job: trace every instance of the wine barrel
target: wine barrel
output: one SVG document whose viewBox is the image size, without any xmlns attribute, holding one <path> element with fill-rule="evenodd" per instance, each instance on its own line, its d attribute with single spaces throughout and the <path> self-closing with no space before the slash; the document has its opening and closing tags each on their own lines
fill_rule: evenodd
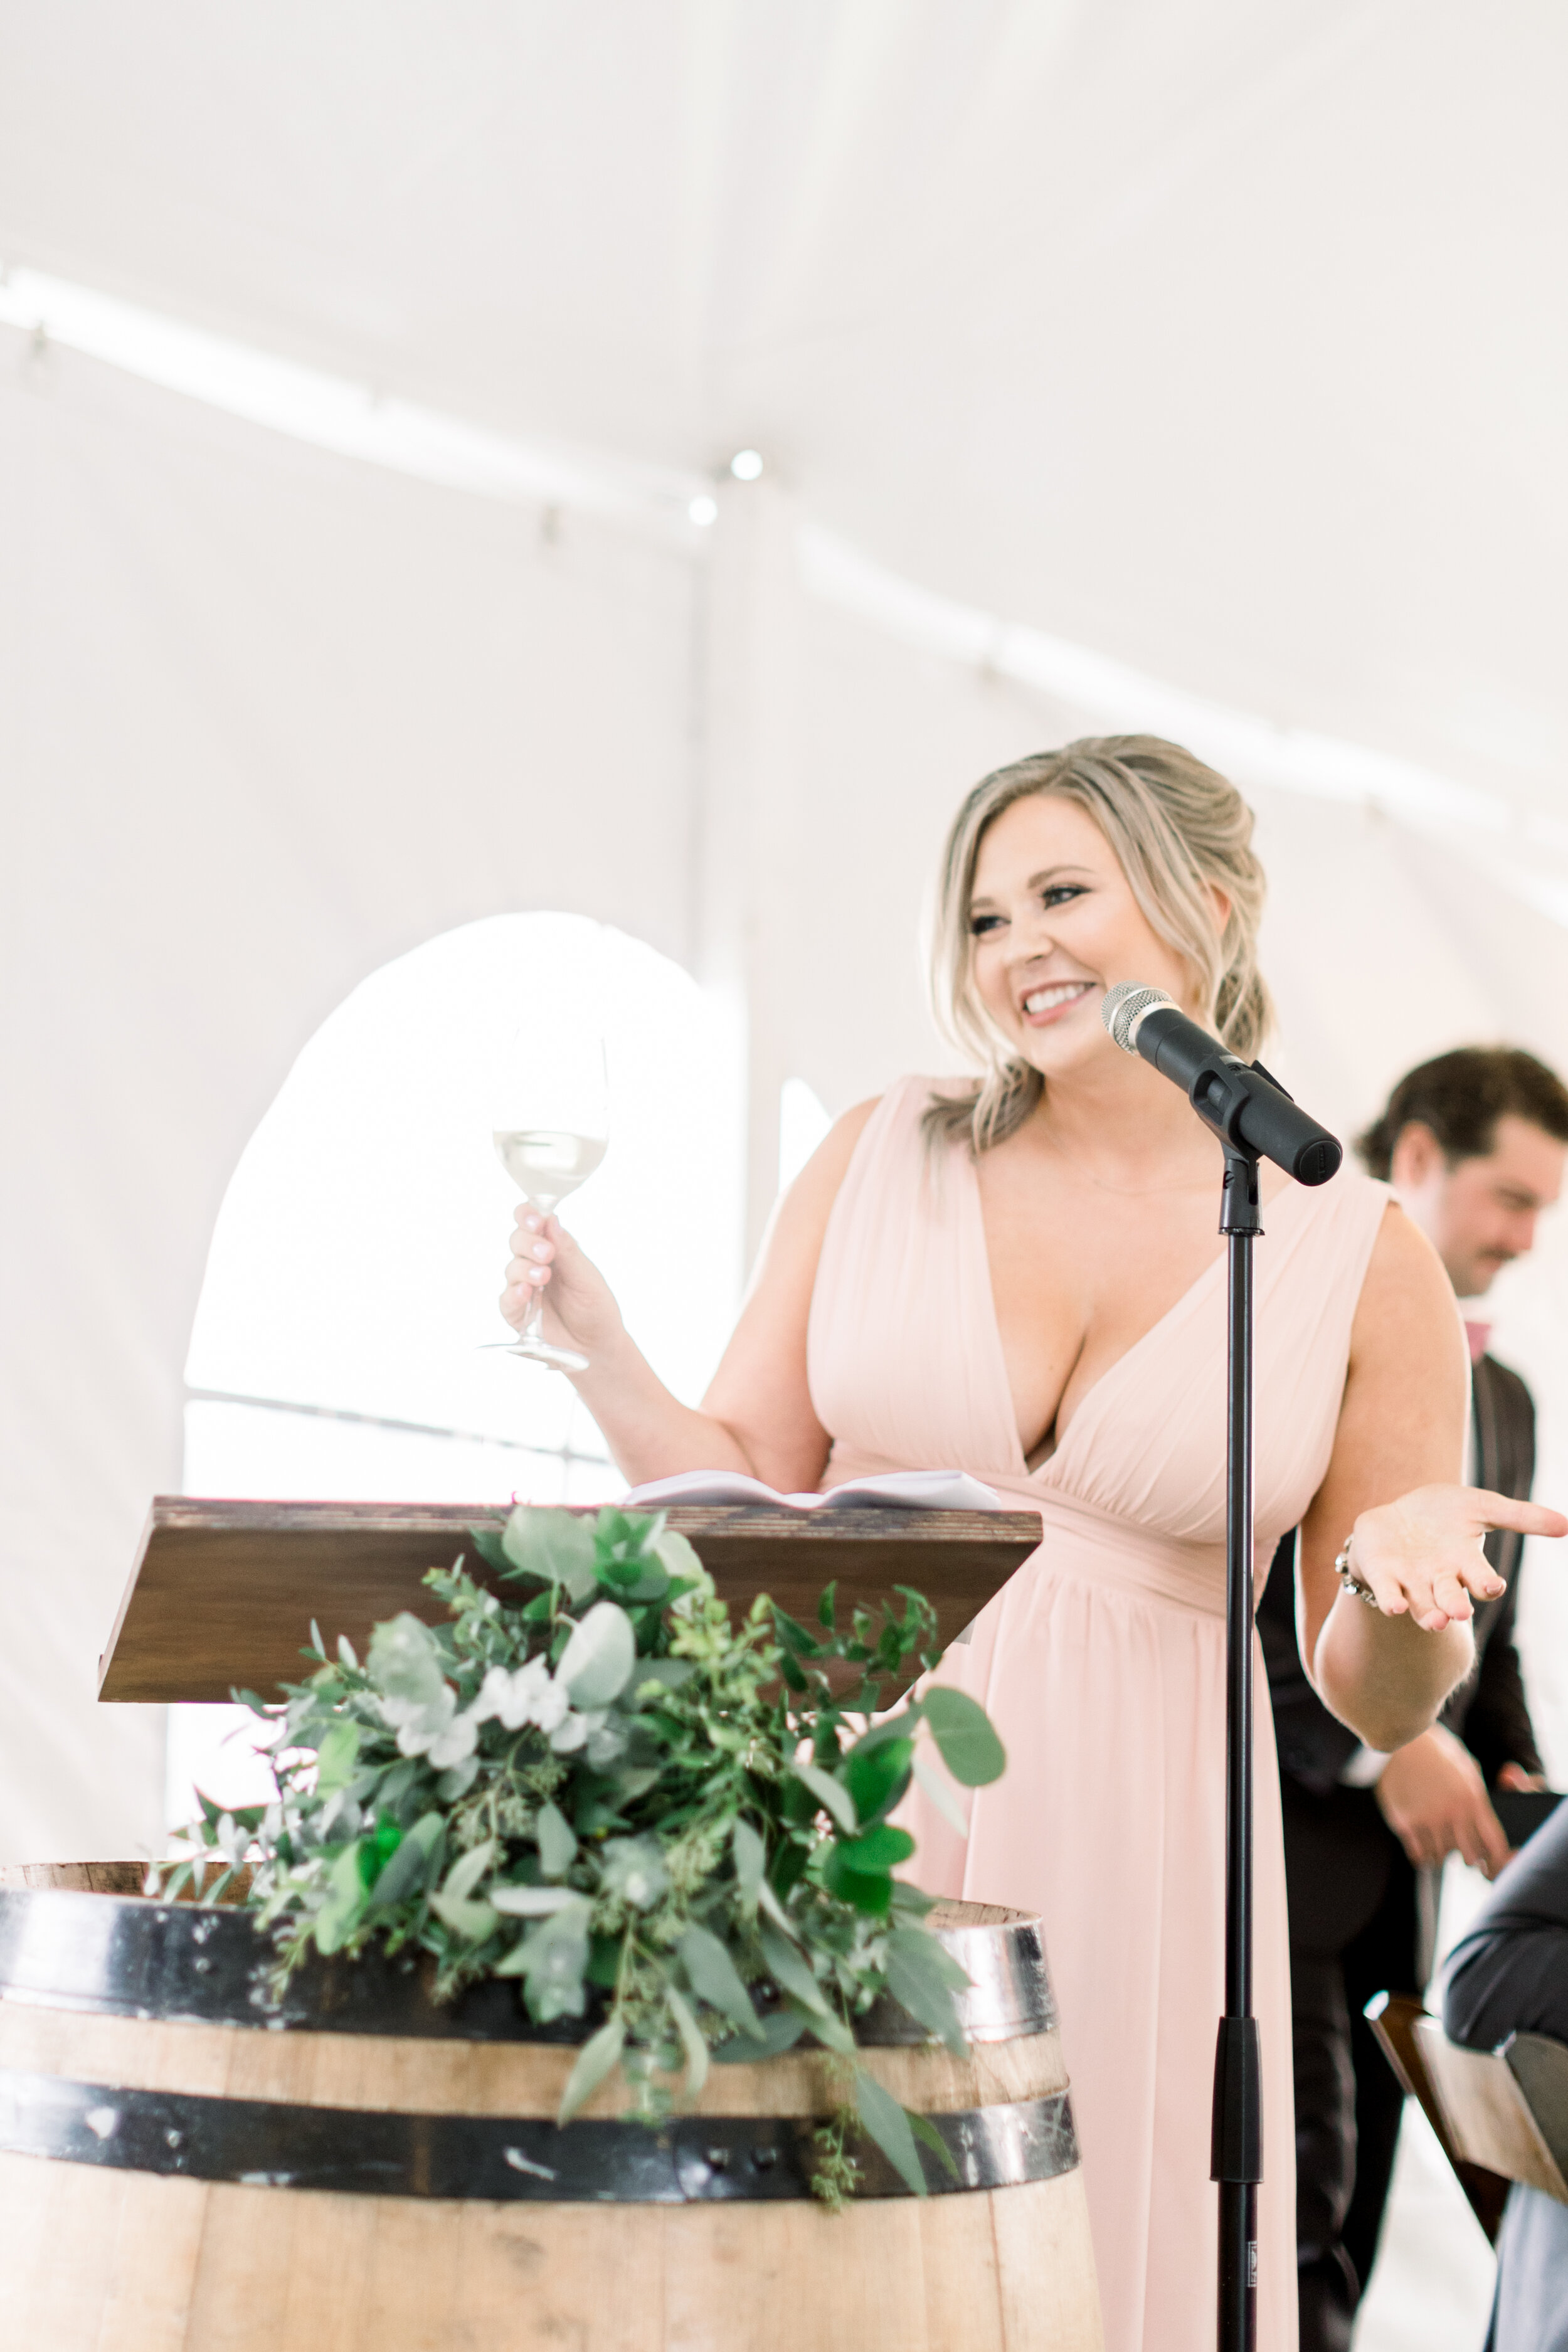
<svg viewBox="0 0 1568 2352">
<path fill-rule="evenodd" d="M 924 2157 L 931 2194 L 914 2197 L 874 2149 L 860 2147 L 861 2193 L 837 2213 L 813 2196 L 814 2134 L 845 2096 L 841 2068 L 818 2051 L 713 2067 L 695 2107 L 654 2128 L 618 2116 L 625 2088 L 612 2083 L 564 2129 L 552 2120 L 583 2024 L 534 2028 L 510 1984 L 491 1981 L 438 2007 L 422 1973 L 384 1958 L 311 1960 L 274 1997 L 268 1948 L 245 1910 L 146 1898 L 133 1864 L 0 1868 L 0 2344 L 64 2352 L 272 2352 L 289 2343 L 317 2352 L 1088 2352 L 1102 2344 L 1081 2177 L 1038 1920 L 992 1906 L 944 1904 L 932 1920 L 973 1981 L 960 2000 L 970 2050 L 957 2060 L 889 2006 L 863 2022 L 865 2064 L 903 2104 L 929 2116 L 952 2163 Z"/>
</svg>

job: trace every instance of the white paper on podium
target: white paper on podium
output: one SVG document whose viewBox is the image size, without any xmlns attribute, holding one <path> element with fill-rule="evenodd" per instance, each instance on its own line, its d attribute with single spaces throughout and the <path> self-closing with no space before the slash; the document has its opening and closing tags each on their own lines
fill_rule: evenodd
<svg viewBox="0 0 1568 2352">
<path fill-rule="evenodd" d="M 745 1505 L 805 1511 L 845 1506 L 968 1511 L 1001 1509 L 1001 1499 L 994 1491 L 969 1475 L 954 1470 L 930 1470 L 880 1475 L 850 1481 L 824 1492 L 783 1494 L 743 1474 L 725 1471 L 689 1472 L 636 1486 L 622 1497 L 621 1507 L 658 1509 L 681 1505 Z"/>
</svg>

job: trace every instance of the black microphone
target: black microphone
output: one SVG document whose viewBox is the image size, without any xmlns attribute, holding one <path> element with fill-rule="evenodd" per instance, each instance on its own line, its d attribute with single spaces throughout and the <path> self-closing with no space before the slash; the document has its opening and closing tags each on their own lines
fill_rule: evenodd
<svg viewBox="0 0 1568 2352">
<path fill-rule="evenodd" d="M 1241 1062 L 1159 990 L 1128 981 L 1109 991 L 1100 1008 L 1105 1027 L 1122 1050 L 1139 1055 L 1186 1093 L 1196 1113 L 1226 1141 L 1269 1160 L 1304 1185 L 1316 1186 L 1332 1178 L 1342 1161 L 1341 1142 L 1299 1108 L 1286 1091 L 1258 1065 Z"/>
</svg>

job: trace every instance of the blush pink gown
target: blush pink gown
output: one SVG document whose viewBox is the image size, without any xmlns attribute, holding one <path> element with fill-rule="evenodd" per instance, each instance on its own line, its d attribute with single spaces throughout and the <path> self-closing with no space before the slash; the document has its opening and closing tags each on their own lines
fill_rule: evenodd
<svg viewBox="0 0 1568 2352">
<path fill-rule="evenodd" d="M 927 1160 L 919 1125 L 931 1082 L 910 1077 L 882 1098 L 858 1142 L 830 1219 L 811 1306 L 807 1366 L 815 1410 L 835 1440 L 823 1484 L 894 1468 L 961 1466 L 1042 1518 L 1043 1541 L 939 1669 L 986 1705 L 1009 1750 L 1006 1776 L 971 1799 L 965 1842 L 920 1797 L 905 1814 L 920 1843 L 910 1874 L 934 1893 L 1039 1910 L 1060 2010 L 1110 2352 L 1213 2352 L 1218 2194 L 1208 2179 L 1213 2052 L 1223 2000 L 1226 1280 L 1222 1251 L 1187 1293 L 1083 1398 L 1051 1460 L 1032 1475 L 1025 1465 L 998 1334 L 976 1175 L 962 1147 Z M 1318 1192 L 1289 1185 L 1266 1209 L 1257 1263 L 1257 1555 L 1259 1586 L 1278 1538 L 1300 1519 L 1328 1468 L 1345 1376 L 1352 1318 L 1387 1190 L 1347 1171 Z M 1255 1995 L 1265 2066 L 1265 2181 L 1259 2195 L 1259 2352 L 1291 2352 L 1297 2342 L 1292 2093 L 1286 1899 L 1275 1753 L 1261 1659 L 1258 1654 Z"/>
</svg>

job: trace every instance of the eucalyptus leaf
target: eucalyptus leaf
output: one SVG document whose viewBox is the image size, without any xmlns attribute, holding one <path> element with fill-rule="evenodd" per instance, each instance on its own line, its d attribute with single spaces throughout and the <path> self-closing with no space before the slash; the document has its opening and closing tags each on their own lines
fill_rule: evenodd
<svg viewBox="0 0 1568 2352">
<path fill-rule="evenodd" d="M 612 1593 L 616 1600 L 624 1603 L 645 1604 L 661 1601 L 669 1591 L 670 1577 L 656 1559 L 637 1559 L 599 1567 L 598 1577 L 601 1586 Z"/>
<path fill-rule="evenodd" d="M 690 1680 L 697 1669 L 690 1660 L 672 1657 L 643 1658 L 637 1659 L 627 1698 L 637 1702 L 679 1690 Z"/>
<path fill-rule="evenodd" d="M 664 1530 L 668 1515 L 662 1511 L 651 1516 L 626 1512 L 616 1505 L 602 1506 L 595 1523 L 595 1547 L 600 1564 L 619 1567 L 640 1560 L 654 1549 Z"/>
<path fill-rule="evenodd" d="M 699 1555 L 689 1541 L 683 1534 L 667 1528 L 658 1539 L 655 1549 L 657 1556 L 668 1576 L 694 1584 L 699 1594 L 711 1594 L 714 1589 L 711 1577 L 703 1566 Z"/>
<path fill-rule="evenodd" d="M 909 1782 L 914 1751 L 912 1740 L 893 1740 L 879 1744 L 868 1750 L 856 1746 L 845 1758 L 840 1769 L 843 1783 L 849 1791 L 859 1823 L 868 1825 L 879 1821 L 899 1802 Z"/>
<path fill-rule="evenodd" d="M 585 1898 L 574 1889 L 558 1885 L 533 1886 L 499 1885 L 491 1888 L 487 1898 L 499 1912 L 508 1916 L 534 1918 L 549 1916 L 583 1903 Z"/>
<path fill-rule="evenodd" d="M 430 1629 L 408 1612 L 374 1628 L 367 1658 L 367 1670 L 377 1689 L 387 1697 L 416 1710 L 438 1706 L 446 1686 L 441 1657 Z"/>
<path fill-rule="evenodd" d="M 346 1846 L 333 1863 L 327 1874 L 327 1899 L 316 1915 L 313 1933 L 318 1950 L 328 1956 L 342 1948 L 366 1900 L 360 1867 L 358 1843 Z"/>
<path fill-rule="evenodd" d="M 461 1855 L 449 1871 L 441 1888 L 442 1896 L 450 1901 L 461 1901 L 469 1896 L 493 1864 L 499 1850 L 496 1840 L 490 1839 L 483 1842 Z"/>
<path fill-rule="evenodd" d="M 666 2003 L 678 2032 L 686 2057 L 685 2094 L 693 2100 L 699 2096 L 707 2080 L 710 2059 L 709 2048 L 685 2000 L 672 1984 L 666 1988 Z"/>
<path fill-rule="evenodd" d="M 561 1811 L 551 1801 L 540 1807 L 534 1826 L 540 1858 L 540 1865 L 547 1878 L 562 1878 L 575 1858 L 578 1849 L 577 1837 Z"/>
<path fill-rule="evenodd" d="M 812 1794 L 843 1831 L 852 1835 L 858 1826 L 854 1802 L 847 1789 L 831 1775 L 816 1766 L 795 1760 L 791 1768 L 795 1776 Z"/>
<path fill-rule="evenodd" d="M 724 2064 L 754 2063 L 779 2055 L 798 2043 L 814 2021 L 796 2006 L 787 2006 L 769 2012 L 762 2018 L 760 2040 L 741 2032 L 722 2042 L 710 2054 L 715 2063 Z"/>
<path fill-rule="evenodd" d="M 479 1557 L 493 1570 L 506 1574 L 514 1565 L 505 1549 L 502 1529 L 475 1527 L 468 1529 L 469 1539 Z"/>
<path fill-rule="evenodd" d="M 855 2105 L 863 2129 L 883 2152 L 910 2189 L 922 2197 L 928 2190 L 909 2114 L 886 2088 L 862 2066 L 856 2071 Z"/>
<path fill-rule="evenodd" d="M 595 2093 L 619 2061 L 626 2040 L 626 2022 L 617 2015 L 598 2030 L 583 2046 L 568 2077 L 557 2115 L 557 2123 L 564 2126 Z"/>
<path fill-rule="evenodd" d="M 822 1883 L 829 1893 L 871 1918 L 886 1918 L 889 1914 L 894 1882 L 887 1870 L 856 1871 L 846 1860 L 846 1845 L 842 1843 L 830 1845 L 821 1866 Z"/>
<path fill-rule="evenodd" d="M 885 1966 L 889 1993 L 907 2012 L 949 2047 L 954 2055 L 963 2055 L 967 2047 L 952 1996 L 971 1983 L 967 1973 L 930 1932 L 921 1927 L 894 1927 L 887 1937 Z"/>
<path fill-rule="evenodd" d="M 760 1937 L 761 1948 L 768 1972 L 779 1988 L 814 2013 L 829 2013 L 825 1992 L 805 1958 L 772 1927 L 763 1927 Z"/>
<path fill-rule="evenodd" d="M 768 1879 L 764 1876 L 757 1889 L 760 1907 L 784 1934 L 796 1942 L 801 1940 L 801 1928 L 784 1909 Z"/>
<path fill-rule="evenodd" d="M 754 2040 L 762 2039 L 762 2028 L 745 1987 L 726 1948 L 712 1932 L 694 1923 L 681 1937 L 678 1948 L 689 1982 L 698 1996 Z"/>
<path fill-rule="evenodd" d="M 479 1777 L 480 1759 L 475 1752 L 462 1761 L 442 1772 L 437 1779 L 437 1793 L 443 1802 L 451 1804 L 467 1793 Z"/>
<path fill-rule="evenodd" d="M 930 2149 L 953 2181 L 959 2181 L 961 2178 L 959 2167 L 952 2152 L 929 2116 L 913 2110 L 906 2110 L 912 2132 L 919 2144 Z"/>
<path fill-rule="evenodd" d="M 590 1904 L 584 1900 L 541 1922 L 526 1937 L 521 1951 L 525 1999 L 531 2014 L 542 2024 L 563 2016 L 581 2016 L 585 2007 L 584 1977 L 588 1962 Z"/>
<path fill-rule="evenodd" d="M 830 2011 L 805 2011 L 792 2001 L 791 2005 L 802 2017 L 806 2027 L 823 2045 L 847 2056 L 855 2057 L 857 2046 L 853 2033 L 847 2023 Z"/>
<path fill-rule="evenodd" d="M 563 1587 L 574 1603 L 584 1600 L 595 1590 L 597 1579 L 595 1542 L 592 1525 L 569 1512 L 520 1506 L 513 1509 L 501 1536 L 502 1549 L 513 1567 L 540 1581 Z"/>
<path fill-rule="evenodd" d="M 894 1916 L 904 1921 L 918 1924 L 925 1919 L 937 1905 L 937 1899 L 904 1880 L 893 1882 L 891 1909 Z"/>
<path fill-rule="evenodd" d="M 889 1871 L 910 1858 L 915 1851 L 915 1842 L 911 1834 L 890 1822 L 879 1822 L 858 1836 L 841 1841 L 836 1852 L 843 1866 L 854 1872 L 865 1874 Z"/>
<path fill-rule="evenodd" d="M 367 1912 L 386 1911 L 422 1891 L 431 1875 L 445 1840 L 445 1823 L 441 1814 L 430 1811 L 416 1820 L 380 1870 L 370 1889 Z"/>
<path fill-rule="evenodd" d="M 636 1664 L 636 1636 L 626 1612 L 613 1601 L 604 1600 L 591 1608 L 574 1628 L 557 1668 L 557 1679 L 570 1695 L 574 1706 L 586 1711 L 607 1707 L 625 1688 Z"/>
<path fill-rule="evenodd" d="M 931 1764 L 928 1757 L 917 1749 L 912 1759 L 912 1770 L 915 1780 L 931 1805 L 961 1838 L 968 1838 L 968 1824 L 962 1804 L 948 1779 Z"/>
<path fill-rule="evenodd" d="M 922 1704 L 923 1714 L 948 1771 L 964 1787 L 986 1786 L 1000 1778 L 1005 1768 L 1005 1751 L 984 1710 L 966 1694 L 939 1684 L 926 1692 Z"/>
<path fill-rule="evenodd" d="M 871 1725 L 856 1741 L 849 1754 L 866 1755 L 886 1742 L 912 1738 L 916 1728 L 924 1713 L 923 1702 L 913 1701 Z"/>
<path fill-rule="evenodd" d="M 500 1923 L 499 1914 L 488 1901 L 471 1901 L 436 1892 L 429 1898 L 430 1909 L 455 1933 L 466 1940 L 477 1943 L 486 1940 L 496 1929 Z"/>
<path fill-rule="evenodd" d="M 753 1827 L 742 1818 L 737 1817 L 731 1832 L 731 1845 L 738 1887 L 747 1912 L 755 1915 L 763 1886 L 766 1857 L 763 1841 Z"/>
</svg>

